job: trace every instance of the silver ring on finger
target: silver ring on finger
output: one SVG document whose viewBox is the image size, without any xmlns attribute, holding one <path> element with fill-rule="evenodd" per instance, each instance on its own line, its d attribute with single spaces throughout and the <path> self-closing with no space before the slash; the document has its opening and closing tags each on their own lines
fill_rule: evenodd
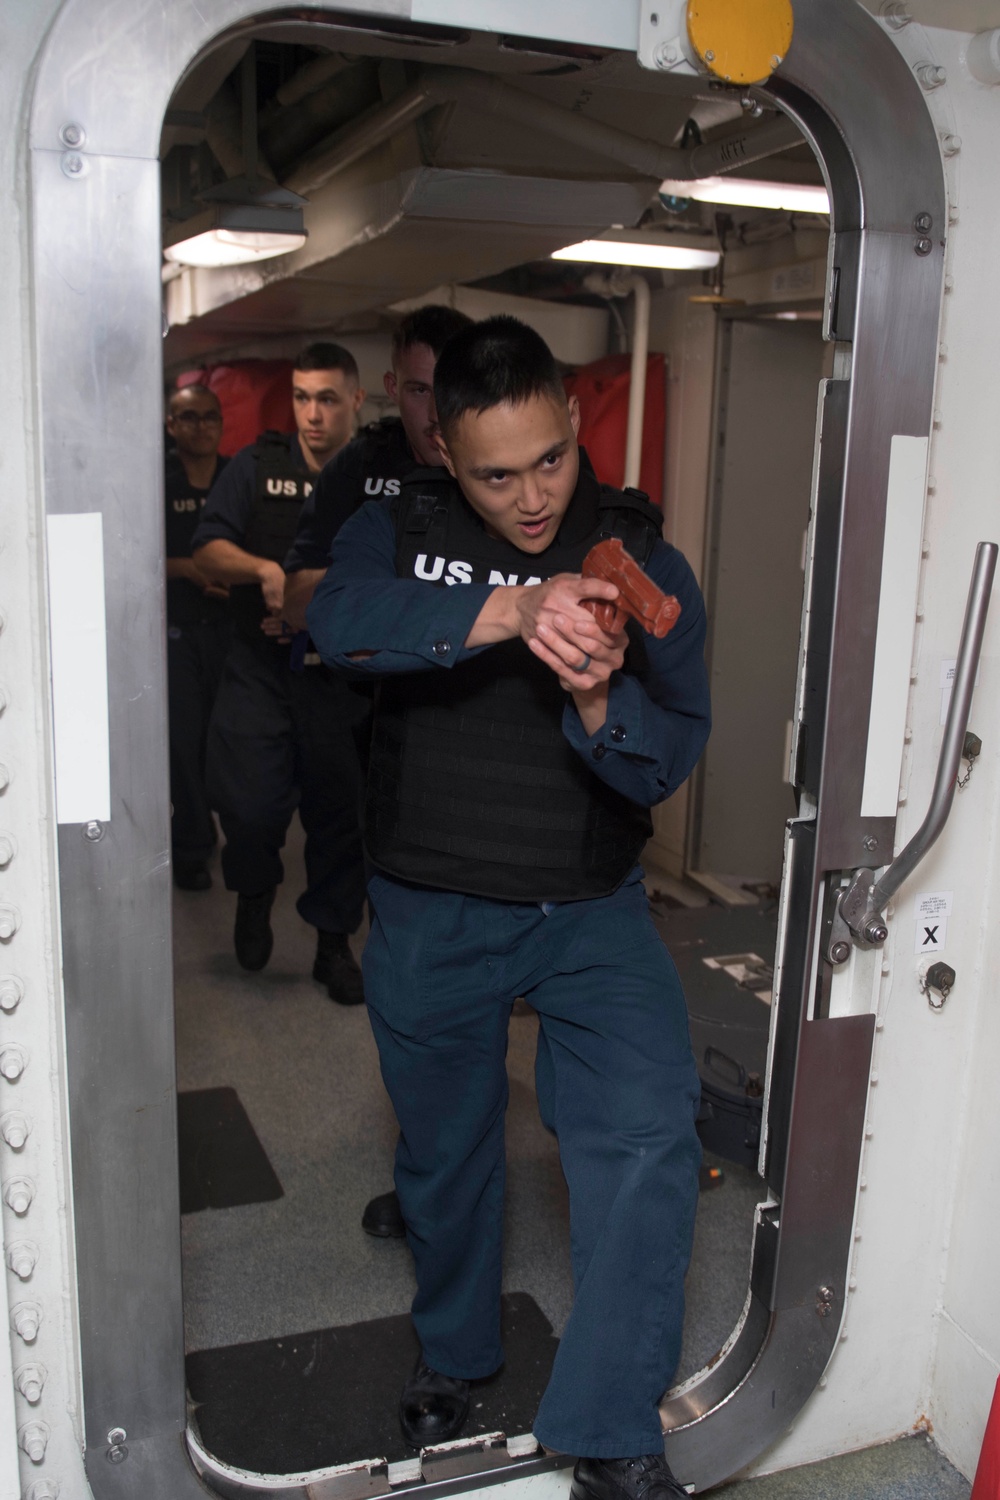
<svg viewBox="0 0 1000 1500">
<path fill-rule="evenodd" d="M 570 669 L 578 674 L 585 673 L 590 667 L 592 658 L 589 654 L 585 654 L 582 662 L 578 665 Z"/>
</svg>

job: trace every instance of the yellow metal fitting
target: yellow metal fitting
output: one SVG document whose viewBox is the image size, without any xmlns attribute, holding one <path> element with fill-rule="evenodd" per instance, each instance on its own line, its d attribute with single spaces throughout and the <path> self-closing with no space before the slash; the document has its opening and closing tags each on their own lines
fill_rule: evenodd
<svg viewBox="0 0 1000 1500">
<path fill-rule="evenodd" d="M 691 46 L 705 68 L 714 76 L 726 82 L 742 85 L 763 82 L 783 61 L 791 42 L 794 22 L 791 0 L 687 0 L 687 27 Z"/>
</svg>

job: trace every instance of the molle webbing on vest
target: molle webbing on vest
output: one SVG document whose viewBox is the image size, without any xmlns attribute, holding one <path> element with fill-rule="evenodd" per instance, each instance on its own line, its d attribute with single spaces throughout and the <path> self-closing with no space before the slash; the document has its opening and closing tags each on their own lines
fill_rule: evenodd
<svg viewBox="0 0 1000 1500">
<path fill-rule="evenodd" d="M 572 900 L 606 894 L 615 889 L 633 866 L 652 830 L 648 812 L 601 782 L 566 740 L 561 725 L 566 697 L 555 676 L 519 639 L 500 644 L 448 670 L 384 679 L 376 713 L 368 791 L 366 837 L 372 860 L 389 873 L 413 882 L 508 900 Z M 411 578 L 420 555 L 463 563 L 477 581 L 486 581 L 493 570 L 523 578 L 578 570 L 584 554 L 600 536 L 626 533 L 633 555 L 645 562 L 659 533 L 658 518 L 648 502 L 601 490 L 591 477 L 586 483 L 592 523 L 571 542 L 557 541 L 539 557 L 488 537 L 453 485 L 426 475 L 407 485 L 396 511 L 398 573 Z"/>
</svg>

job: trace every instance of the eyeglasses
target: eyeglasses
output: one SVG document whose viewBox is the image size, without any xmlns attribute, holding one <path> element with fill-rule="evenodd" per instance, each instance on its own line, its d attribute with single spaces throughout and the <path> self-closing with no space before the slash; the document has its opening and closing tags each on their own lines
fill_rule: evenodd
<svg viewBox="0 0 1000 1500">
<path fill-rule="evenodd" d="M 200 424 L 205 425 L 212 425 L 221 424 L 223 420 L 222 415 L 215 411 L 208 411 L 200 413 L 188 410 L 176 415 L 173 420 L 179 424 L 192 428 Z"/>
</svg>

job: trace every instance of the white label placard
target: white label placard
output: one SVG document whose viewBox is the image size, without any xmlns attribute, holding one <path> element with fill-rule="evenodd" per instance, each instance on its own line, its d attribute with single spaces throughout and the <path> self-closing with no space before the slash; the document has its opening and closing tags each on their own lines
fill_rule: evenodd
<svg viewBox="0 0 1000 1500">
<path fill-rule="evenodd" d="M 924 499 L 929 438 L 898 435 L 892 437 L 888 484 L 876 644 L 865 773 L 861 810 L 862 817 L 894 817 L 897 811 L 921 555 Z"/>
<path fill-rule="evenodd" d="M 948 923 L 946 916 L 928 918 L 924 917 L 917 918 L 914 947 L 917 954 L 939 952 L 945 947 Z"/>
<path fill-rule="evenodd" d="M 106 628 L 102 514 L 96 512 L 47 516 L 48 568 L 57 817 L 59 824 L 110 819 L 110 773 Z"/>
<path fill-rule="evenodd" d="M 924 918 L 948 917 L 952 914 L 953 898 L 953 891 L 926 893 L 918 895 L 916 903 L 916 912 L 918 920 Z"/>
</svg>

